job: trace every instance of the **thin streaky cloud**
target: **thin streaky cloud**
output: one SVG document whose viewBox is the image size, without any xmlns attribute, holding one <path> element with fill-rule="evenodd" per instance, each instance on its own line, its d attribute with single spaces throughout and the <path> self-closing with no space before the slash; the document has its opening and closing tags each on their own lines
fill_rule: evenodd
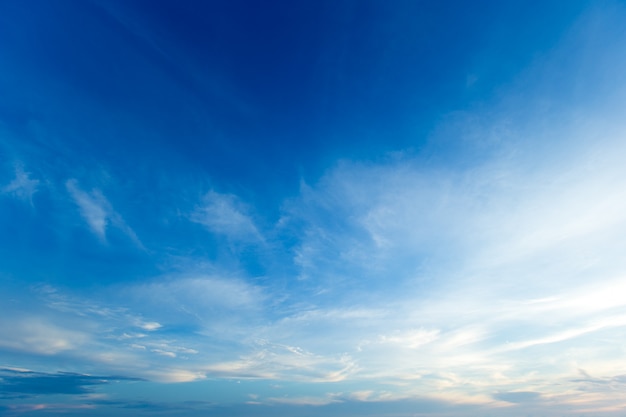
<svg viewBox="0 0 626 417">
<path fill-rule="evenodd" d="M 107 242 L 107 229 L 113 226 L 120 230 L 130 238 L 138 248 L 144 249 L 143 245 L 135 233 L 126 223 L 119 213 L 115 211 L 110 203 L 99 189 L 94 189 L 90 192 L 86 192 L 79 187 L 77 179 L 71 179 L 66 181 L 66 188 L 75 203 L 78 207 L 81 215 L 86 222 L 93 233 L 103 242 Z"/>
<path fill-rule="evenodd" d="M 110 208 L 108 202 L 98 190 L 95 190 L 90 193 L 85 192 L 79 188 L 77 180 L 71 179 L 66 182 L 66 186 L 68 191 L 79 208 L 81 215 L 95 234 L 102 240 L 106 240 L 106 229 L 109 222 L 110 213 Z"/>
</svg>

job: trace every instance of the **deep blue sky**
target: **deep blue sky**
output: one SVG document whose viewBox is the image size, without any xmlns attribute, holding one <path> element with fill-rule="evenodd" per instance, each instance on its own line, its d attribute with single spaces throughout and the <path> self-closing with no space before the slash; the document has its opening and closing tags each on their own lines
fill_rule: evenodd
<svg viewBox="0 0 626 417">
<path fill-rule="evenodd" d="M 619 394 L 625 388 L 626 266 L 623 260 L 626 196 L 624 101 L 626 90 L 626 6 L 620 1 L 221 1 L 7 0 L 0 2 L 0 306 L 0 415 L 129 415 L 416 416 L 621 415 L 626 405 Z"/>
</svg>

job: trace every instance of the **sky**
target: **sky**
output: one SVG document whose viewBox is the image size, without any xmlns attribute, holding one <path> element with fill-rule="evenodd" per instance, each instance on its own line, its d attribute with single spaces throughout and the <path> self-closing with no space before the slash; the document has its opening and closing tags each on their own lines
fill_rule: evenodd
<svg viewBox="0 0 626 417">
<path fill-rule="evenodd" d="M 261 2 L 244 0 L 2 0 L 0 14 L 0 416 L 77 416 L 468 417 L 622 417 L 626 409 L 626 95 L 626 3 L 617 0 L 527 1 L 310 0 Z"/>
</svg>

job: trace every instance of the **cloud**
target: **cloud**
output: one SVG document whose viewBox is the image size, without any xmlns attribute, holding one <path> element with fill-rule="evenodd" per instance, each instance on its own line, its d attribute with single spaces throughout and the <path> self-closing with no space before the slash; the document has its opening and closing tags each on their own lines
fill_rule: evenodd
<svg viewBox="0 0 626 417">
<path fill-rule="evenodd" d="M 261 241 L 262 237 L 257 228 L 254 222 L 250 216 L 246 207 L 237 196 L 230 194 L 221 194 L 214 191 L 210 191 L 203 197 L 202 204 L 196 207 L 189 217 L 192 222 L 198 223 L 204 226 L 210 231 L 217 234 L 223 235 L 235 240 L 252 241 Z"/>
<path fill-rule="evenodd" d="M 570 379 L 582 364 L 606 370 L 606 376 L 623 375 L 624 367 L 611 370 L 611 363 L 619 362 L 620 339 L 626 332 L 626 305 L 621 297 L 626 267 L 622 254 L 626 247 L 626 170 L 619 157 L 626 152 L 622 139 L 626 128 L 618 116 L 586 112 L 584 126 L 573 132 L 565 122 L 525 124 L 497 108 L 481 122 L 491 132 L 505 131 L 498 127 L 508 116 L 505 142 L 494 141 L 479 159 L 473 155 L 461 164 L 439 163 L 420 155 L 396 154 L 377 162 L 341 160 L 317 182 L 301 186 L 300 195 L 285 202 L 280 226 L 293 239 L 292 258 L 299 280 L 292 284 L 302 292 L 301 311 L 284 318 L 267 332 L 290 335 L 282 341 L 325 355 L 340 351 L 349 353 L 356 367 L 347 379 L 354 381 L 386 381 L 398 385 L 397 395 L 448 395 L 474 399 L 485 404 L 514 399 L 516 394 L 492 397 L 487 393 L 541 392 L 546 398 L 577 387 Z M 368 322 L 355 317 L 331 318 L 330 312 L 344 309 L 379 311 Z M 462 138 L 466 126 L 462 122 L 444 133 Z M 315 340 L 314 334 L 324 333 L 325 341 Z"/>
<path fill-rule="evenodd" d="M 160 355 L 173 358 L 176 358 L 176 353 L 159 349 L 153 349 L 150 351 Z"/>
<path fill-rule="evenodd" d="M 391 335 L 383 335 L 379 336 L 379 343 L 388 344 L 394 344 L 411 349 L 415 349 L 432 342 L 437 339 L 440 331 L 438 330 L 425 330 L 421 329 L 419 330 L 412 330 L 404 332 L 397 332 Z"/>
<path fill-rule="evenodd" d="M 470 403 L 455 404 L 443 400 L 423 398 L 415 395 L 412 399 L 394 400 L 377 399 L 370 401 L 360 401 L 342 393 L 328 392 L 317 396 L 287 395 L 280 397 L 268 397 L 265 402 L 255 401 L 246 406 L 247 412 L 239 415 L 259 415 L 263 416 L 278 415 L 313 415 L 344 416 L 378 416 L 382 415 L 413 416 L 431 415 L 454 416 L 476 415 L 484 411 L 481 407 Z"/>
<path fill-rule="evenodd" d="M 92 404 L 76 404 L 54 403 L 35 403 L 33 404 L 13 404 L 6 407 L 6 411 L 12 413 L 6 415 L 19 415 L 23 413 L 39 412 L 43 410 L 48 410 L 54 413 L 70 413 L 76 410 L 80 410 L 80 413 L 84 413 L 88 410 L 94 409 L 97 407 Z M 1 412 L 4 407 L 0 407 Z"/>
<path fill-rule="evenodd" d="M 518 392 L 505 392 L 494 394 L 493 397 L 498 400 L 513 403 L 530 403 L 538 401 L 541 397 L 541 394 L 537 392 L 523 391 Z"/>
<path fill-rule="evenodd" d="M 94 190 L 91 194 L 85 192 L 78 188 L 76 180 L 67 180 L 66 186 L 72 197 L 79 208 L 81 214 L 95 234 L 99 236 L 103 240 L 105 240 L 107 223 L 109 222 L 109 213 L 111 210 L 108 202 L 99 190 Z"/>
<path fill-rule="evenodd" d="M 35 316 L 18 316 L 13 313 L 11 318 L 0 318 L 0 347 L 14 351 L 34 353 L 40 355 L 54 355 L 62 352 L 74 350 L 85 345 L 90 340 L 90 336 L 86 333 L 82 331 L 67 328 L 57 325 L 47 318 Z"/>
<path fill-rule="evenodd" d="M 159 367 L 159 369 L 153 369 L 147 370 L 145 374 L 149 379 L 161 382 L 172 383 L 180 383 L 196 381 L 206 379 L 206 373 L 202 371 L 182 369 L 173 369 L 166 367 Z"/>
<path fill-rule="evenodd" d="M 66 187 L 71 196 L 78 207 L 83 218 L 87 223 L 94 234 L 96 234 L 104 243 L 106 240 L 107 229 L 110 225 L 114 226 L 126 234 L 138 247 L 143 248 L 143 246 L 134 232 L 125 222 L 119 213 L 116 212 L 100 190 L 94 189 L 90 192 L 86 192 L 79 188 L 77 180 L 71 179 L 66 182 Z"/>
<path fill-rule="evenodd" d="M 228 279 L 206 276 L 198 276 L 191 278 L 172 277 L 143 284 L 124 285 L 92 299 L 66 294 L 49 286 L 37 287 L 35 300 L 43 302 L 43 306 L 31 303 L 33 317 L 28 319 L 15 319 L 21 314 L 12 313 L 13 319 L 4 325 L 0 319 L 0 331 L 8 336 L 0 345 L 18 352 L 36 355 L 62 355 L 73 358 L 74 363 L 90 363 L 91 369 L 116 369 L 142 377 L 173 382 L 202 378 L 206 372 L 197 370 L 225 356 L 235 358 L 248 351 L 247 342 L 256 337 L 251 327 L 262 321 L 265 295 L 260 289 L 239 279 Z M 130 310 L 125 304 L 134 306 Z"/>
<path fill-rule="evenodd" d="M 147 331 L 154 331 L 159 329 L 163 326 L 160 323 L 156 322 L 145 322 L 137 324 L 139 327 Z"/>
<path fill-rule="evenodd" d="M 257 314 L 263 311 L 263 304 L 267 297 L 262 288 L 251 284 L 242 279 L 235 277 L 223 277 L 211 275 L 200 275 L 182 276 L 177 275 L 133 286 L 124 290 L 147 307 L 156 308 L 155 312 L 167 310 L 170 318 L 183 316 L 196 319 L 204 323 L 217 323 L 221 320 L 236 320 L 246 317 L 250 319 L 252 314 Z"/>
<path fill-rule="evenodd" d="M 2 385 L 0 385 L 0 395 L 9 397 L 18 394 L 22 394 L 30 396 L 62 394 L 87 394 L 93 392 L 93 387 L 119 381 L 140 381 L 136 378 L 130 378 L 118 376 L 95 376 L 71 373 L 60 372 L 55 374 L 27 371 L 18 371 L 6 368 L 0 368 L 0 376 L 2 380 Z"/>
<path fill-rule="evenodd" d="M 19 355 L 26 358 L 56 357 L 72 363 L 72 370 L 88 365 L 91 370 L 103 372 L 122 372 L 142 377 L 150 377 L 151 369 L 167 369 L 171 364 L 162 363 L 159 357 L 171 357 L 183 361 L 199 352 L 184 344 L 188 338 L 181 342 L 171 338 L 167 339 L 162 336 L 164 326 L 154 320 L 146 320 L 143 315 L 134 312 L 117 302 L 113 302 L 104 307 L 104 300 L 92 299 L 66 294 L 49 286 L 43 286 L 22 294 L 14 294 L 15 299 L 27 300 L 28 311 L 13 307 L 12 303 L 7 303 L 6 316 L 11 319 L 0 319 L 0 348 L 6 355 Z"/>
<path fill-rule="evenodd" d="M 296 346 L 283 345 L 263 340 L 257 340 L 255 351 L 249 354 L 241 355 L 238 360 L 214 363 L 205 366 L 204 370 L 210 375 L 225 378 L 256 379 L 270 379 L 309 382 L 337 382 L 345 380 L 356 370 L 356 365 L 353 359 L 348 355 L 337 355 L 333 357 L 314 354 Z"/>
<path fill-rule="evenodd" d="M 235 274 L 180 274 L 137 284 L 118 286 L 108 303 L 55 301 L 56 310 L 81 316 L 94 325 L 89 335 L 69 333 L 41 318 L 26 324 L 24 334 L 7 325 L 15 351 L 28 351 L 27 339 L 42 347 L 36 354 L 76 354 L 85 339 L 91 341 L 88 359 L 99 358 L 96 366 L 127 368 L 131 373 L 159 381 L 185 382 L 209 379 L 275 380 L 357 387 L 352 396 L 265 396 L 276 403 L 337 406 L 340 398 L 372 403 L 386 398 L 376 383 L 385 383 L 395 401 L 416 397 L 445 398 L 448 403 L 481 404 L 490 407 L 515 407 L 540 401 L 571 402 L 563 393 L 585 391 L 585 404 L 604 403 L 620 386 L 625 369 L 619 366 L 626 327 L 624 293 L 626 202 L 626 171 L 621 160 L 626 151 L 621 139 L 626 131 L 621 121 L 587 112 L 578 115 L 585 123 L 563 114 L 558 124 L 551 125 L 531 111 L 520 116 L 498 107 L 483 115 L 467 113 L 450 116 L 449 125 L 434 133 L 428 149 L 421 154 L 400 153 L 372 162 L 344 160 L 331 167 L 321 179 L 301 184 L 300 194 L 282 203 L 282 218 L 272 234 L 284 243 L 284 251 L 268 252 L 270 263 L 287 265 L 288 273 L 272 270 L 260 280 Z M 187 218 L 230 242 L 263 242 L 254 210 L 236 196 L 209 191 Z M 85 191 L 72 179 L 65 184 L 90 230 L 104 242 L 113 226 L 134 235 L 100 190 Z M 444 152 L 429 152 L 445 140 L 456 145 L 466 140 L 458 160 Z M 601 380 L 573 378 L 579 367 L 600 370 Z"/>
<path fill-rule="evenodd" d="M 107 309 L 85 303 L 74 309 L 115 330 L 99 349 L 129 354 L 120 366 L 128 366 L 136 375 L 162 381 L 191 381 L 206 378 L 276 379 L 303 382 L 369 383 L 380 380 L 398 387 L 395 398 L 442 395 L 483 404 L 508 401 L 490 395 L 494 392 L 540 392 L 549 396 L 558 389 L 545 385 L 547 380 L 574 389 L 571 374 L 574 362 L 611 363 L 614 354 L 603 359 L 579 350 L 607 332 L 623 330 L 624 303 L 615 295 L 623 285 L 619 240 L 624 225 L 623 171 L 614 155 L 621 153 L 619 143 L 609 141 L 597 145 L 592 155 L 585 146 L 554 156 L 558 164 L 532 164 L 523 156 L 483 161 L 463 171 L 438 170 L 411 156 L 394 157 L 382 163 L 341 162 L 315 184 L 302 186 L 301 195 L 285 203 L 282 221 L 276 233 L 295 242 L 289 259 L 301 280 L 293 279 L 286 290 L 271 280 L 255 281 L 234 274 L 176 275 L 117 288 L 124 298 L 116 298 Z M 212 196 L 206 206 L 224 204 L 238 221 L 219 223 L 236 225 L 212 230 L 230 237 L 248 235 L 257 228 L 234 197 Z M 91 193 L 80 192 L 101 205 L 105 223 L 111 221 L 108 206 Z M 135 314 L 114 307 L 123 303 L 134 306 Z M 529 375 L 526 363 L 534 363 L 535 374 Z M 58 308 L 70 308 L 57 299 Z M 122 326 L 123 319 L 133 326 Z"/>
<path fill-rule="evenodd" d="M 30 173 L 24 171 L 22 167 L 19 166 L 15 168 L 15 178 L 7 185 L 2 188 L 2 192 L 32 203 L 32 197 L 37 192 L 40 182 L 39 180 L 30 178 Z"/>
<path fill-rule="evenodd" d="M 112 304 L 107 305 L 94 299 L 79 297 L 65 293 L 49 285 L 34 287 L 35 294 L 41 298 L 45 306 L 55 311 L 88 319 L 94 319 L 99 321 L 108 323 L 108 327 L 113 324 L 125 329 L 119 337 L 120 340 L 129 339 L 136 339 L 146 337 L 146 334 L 136 332 L 137 328 L 149 332 L 154 332 L 162 328 L 162 324 L 155 321 L 148 321 L 138 314 L 135 314 L 126 307 L 118 305 Z"/>
<path fill-rule="evenodd" d="M 275 398 L 277 397 L 268 398 L 267 401 L 274 404 L 281 404 L 301 406 L 322 406 L 334 403 L 341 402 L 340 400 L 331 396 L 325 397 L 281 397 Z"/>
<path fill-rule="evenodd" d="M 513 102 L 478 115 L 470 109 L 448 117 L 422 153 L 399 153 L 371 161 L 344 160 L 329 168 L 320 180 L 302 181 L 300 194 L 282 203 L 282 218 L 273 234 L 283 250 L 269 253 L 269 264 L 279 264 L 286 269 L 268 269 L 266 277 L 248 277 L 238 272 L 223 274 L 173 274 L 148 281 L 121 284 L 81 299 L 48 295 L 47 309 L 18 317 L 10 312 L 0 322 L 0 346 L 20 361 L 54 354 L 53 361 L 108 371 L 118 369 L 157 381 L 174 382 L 240 378 L 244 380 L 272 379 L 290 387 L 290 396 L 262 395 L 256 400 L 295 406 L 317 405 L 326 410 L 410 415 L 428 408 L 428 404 L 402 402 L 411 398 L 445 398 L 445 404 L 473 404 L 517 410 L 541 402 L 594 406 L 605 404 L 624 389 L 623 341 L 626 336 L 625 290 L 626 183 L 624 125 L 614 114 L 599 115 L 589 111 L 538 114 L 547 108 L 536 106 L 544 92 L 530 101 Z M 186 219 L 229 242 L 263 242 L 256 210 L 234 195 L 208 192 Z M 64 184 L 90 231 L 105 242 L 115 227 L 139 242 L 101 189 L 84 190 L 75 179 Z M 9 395 L 44 393 L 84 394 L 105 383 L 82 374 L 45 374 L 12 376 L 6 371 Z M 30 200 L 40 184 L 27 173 L 16 170 L 15 179 L 2 191 Z M 592 369 L 603 377 L 576 377 L 578 368 Z M 300 393 L 317 383 L 319 395 Z M 528 97 L 526 89 L 503 94 Z M 595 78 L 586 79 L 587 88 L 596 88 Z M 22 299 L 30 309 L 36 301 Z M 327 394 L 326 389 L 347 394 Z"/>
</svg>

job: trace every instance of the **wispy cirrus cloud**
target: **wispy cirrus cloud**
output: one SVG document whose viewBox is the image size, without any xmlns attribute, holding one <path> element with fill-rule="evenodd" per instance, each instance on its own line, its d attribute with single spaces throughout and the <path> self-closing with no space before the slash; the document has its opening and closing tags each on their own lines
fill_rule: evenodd
<svg viewBox="0 0 626 417">
<path fill-rule="evenodd" d="M 204 226 L 210 231 L 217 234 L 222 235 L 234 240 L 249 241 L 259 241 L 263 238 L 249 213 L 249 209 L 246 206 L 237 196 L 230 194 L 222 194 L 214 191 L 210 191 L 204 195 L 201 202 L 190 215 L 189 218 L 192 222 L 198 223 Z"/>
<path fill-rule="evenodd" d="M 106 230 L 109 220 L 111 209 L 110 205 L 100 191 L 94 190 L 90 193 L 85 192 L 79 188 L 77 180 L 67 180 L 66 186 L 72 197 L 79 208 L 81 214 L 91 229 L 100 239 L 105 240 L 106 236 Z"/>
<path fill-rule="evenodd" d="M 28 201 L 32 206 L 32 200 L 33 196 L 38 190 L 40 183 L 38 179 L 31 178 L 31 173 L 25 171 L 19 164 L 15 169 L 15 177 L 11 182 L 2 188 L 2 192 L 13 196 L 23 200 Z"/>
<path fill-rule="evenodd" d="M 143 248 L 143 246 L 133 230 L 128 226 L 120 214 L 114 210 L 112 206 L 103 194 L 99 189 L 94 189 L 89 192 L 84 191 L 79 187 L 77 179 L 71 179 L 65 182 L 67 190 L 78 207 L 81 215 L 88 225 L 91 230 L 101 241 L 106 242 L 107 230 L 110 225 L 116 227 L 129 237 L 138 247 Z"/>
<path fill-rule="evenodd" d="M 489 116 L 470 111 L 450 117 L 421 154 L 405 152 L 368 162 L 346 159 L 329 168 L 321 178 L 302 183 L 299 194 L 282 203 L 283 216 L 273 233 L 280 249 L 267 252 L 272 264 L 287 265 L 287 273 L 267 267 L 266 276 L 249 276 L 239 270 L 221 274 L 174 274 L 108 287 L 101 293 L 75 298 L 48 295 L 41 311 L 11 312 L 0 323 L 0 349 L 14 358 L 101 370 L 104 376 L 121 369 L 133 376 L 161 382 L 257 382 L 287 385 L 288 390 L 249 396 L 255 401 L 241 415 L 270 415 L 311 413 L 302 407 L 319 406 L 314 412 L 341 415 L 412 415 L 417 411 L 450 416 L 498 413 L 562 415 L 585 412 L 623 414 L 623 342 L 626 338 L 626 303 L 620 295 L 625 292 L 626 174 L 623 164 L 625 130 L 620 114 L 550 112 L 541 97 L 488 111 Z M 257 243 L 264 240 L 255 210 L 235 195 L 210 191 L 185 218 L 230 243 Z M 65 185 L 91 232 L 105 242 L 114 227 L 135 236 L 101 190 L 85 191 L 75 179 Z M 75 382 L 57 378 L 59 394 L 85 394 L 91 380 L 77 377 Z M 165 386 L 186 395 L 207 395 L 207 389 Z M 15 194 L 32 187 L 30 176 L 16 177 Z M 152 409 L 150 402 L 127 403 L 130 407 Z M 527 93 L 524 88 L 511 92 L 513 97 Z M 27 388 L 12 380 L 14 390 Z M 595 377 L 580 372 L 591 368 Z"/>
<path fill-rule="evenodd" d="M 529 392 L 541 392 L 543 398 L 571 401 L 559 395 L 577 388 L 570 380 L 577 372 L 577 363 L 600 370 L 609 379 L 623 374 L 625 367 L 611 368 L 619 356 L 619 335 L 626 333 L 626 304 L 617 296 L 625 284 L 623 256 L 626 219 L 626 173 L 619 155 L 624 155 L 624 126 L 618 114 L 588 112 L 585 125 L 576 131 L 562 125 L 513 123 L 507 119 L 506 144 L 494 140 L 481 158 L 453 171 L 417 155 L 397 154 L 382 162 L 341 161 L 315 184 L 302 184 L 301 195 L 286 202 L 280 226 L 298 236 L 292 252 L 292 261 L 299 269 L 300 287 L 307 295 L 306 308 L 315 315 L 301 312 L 274 324 L 276 333 L 291 334 L 305 350 L 349 352 L 358 367 L 349 378 L 364 381 L 384 380 L 401 386 L 395 395 L 447 395 L 451 398 L 500 406 L 513 400 L 529 404 L 537 400 Z M 367 321 L 354 316 L 335 321 L 323 313 L 338 310 L 338 304 L 346 309 L 379 311 Z M 321 344 L 289 322 L 311 329 L 323 329 L 328 339 Z M 445 131 L 445 135 L 464 136 L 464 123 Z M 495 133 L 503 115 L 497 111 L 491 121 Z M 544 150 L 537 157 L 536 143 L 549 143 Z M 594 348 L 594 340 L 604 340 L 603 346 Z M 603 401 L 612 402 L 611 394 L 604 394 Z"/>
<path fill-rule="evenodd" d="M 318 355 L 297 346 L 284 345 L 271 342 L 267 340 L 259 339 L 254 344 L 248 353 L 242 354 L 236 360 L 212 363 L 205 366 L 204 370 L 208 375 L 227 378 L 283 380 L 320 383 L 325 382 L 337 382 L 346 380 L 356 371 L 356 364 L 352 357 L 346 354 L 326 355 Z"/>
<path fill-rule="evenodd" d="M 542 398 L 553 398 L 559 391 L 549 385 L 558 380 L 560 390 L 577 388 L 571 377 L 575 363 L 604 370 L 598 375 L 610 380 L 625 370 L 608 368 L 618 356 L 614 335 L 624 332 L 624 303 L 614 293 L 624 286 L 618 238 L 624 225 L 622 182 L 625 174 L 616 156 L 622 149 L 619 143 L 607 140 L 588 154 L 588 147 L 529 168 L 527 158 L 510 157 L 505 164 L 489 161 L 464 172 L 430 171 L 418 158 L 402 157 L 378 164 L 343 161 L 316 184 L 303 186 L 301 196 L 287 202 L 279 233 L 297 237 L 291 260 L 308 279 L 293 281 L 295 286 L 312 284 L 312 290 L 300 294 L 283 290 L 273 293 L 273 284 L 237 275 L 176 275 L 118 287 L 119 295 L 105 307 L 56 298 L 52 304 L 57 310 L 93 320 L 95 332 L 114 329 L 88 342 L 99 365 L 116 362 L 137 376 L 168 382 L 197 381 L 208 378 L 233 378 L 370 384 L 379 380 L 395 386 L 393 400 L 447 394 L 447 400 L 502 406 L 509 399 L 530 401 L 531 397 L 509 393 L 542 392 Z M 76 188 L 94 204 L 100 204 L 105 233 L 111 215 L 102 199 Z M 592 348 L 595 336 L 612 341 L 602 354 Z M 323 404 L 329 398 L 322 396 L 304 398 L 305 402 Z M 535 363 L 534 374 L 527 371 L 528 362 Z M 384 395 L 376 390 L 371 399 Z M 52 351 L 56 355 L 73 349 Z"/>
<path fill-rule="evenodd" d="M 89 364 L 91 370 L 98 369 L 104 372 L 111 369 L 136 376 L 144 376 L 151 363 L 159 362 L 154 358 L 161 352 L 171 352 L 176 356 L 186 357 L 195 353 L 193 349 L 185 347 L 175 340 L 163 336 L 161 330 L 163 326 L 155 321 L 149 320 L 120 303 L 109 303 L 105 306 L 101 300 L 70 295 L 49 286 L 43 286 L 16 296 L 30 298 L 29 308 L 25 309 L 17 303 L 6 302 L 5 314 L 12 319 L 0 319 L 0 354 L 12 356 L 18 354 L 26 361 L 31 361 L 41 357 L 71 358 L 72 363 L 71 370 L 80 368 L 82 364 Z"/>
</svg>

